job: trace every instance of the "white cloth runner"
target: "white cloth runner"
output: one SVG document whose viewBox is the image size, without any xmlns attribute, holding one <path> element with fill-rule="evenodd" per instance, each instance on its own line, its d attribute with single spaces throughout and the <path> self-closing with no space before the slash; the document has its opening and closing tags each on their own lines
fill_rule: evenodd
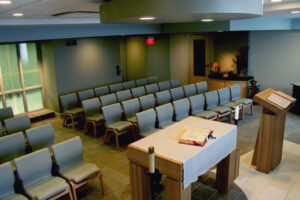
<svg viewBox="0 0 300 200">
<path fill-rule="evenodd" d="M 130 144 L 147 151 L 149 146 L 154 146 L 155 150 L 155 153 L 183 163 L 183 176 L 184 188 L 188 187 L 192 183 L 196 181 L 199 176 L 205 173 L 232 152 L 236 148 L 237 134 L 237 127 L 234 125 L 202 119 L 197 117 L 189 117 L 174 124 L 152 135 L 142 139 L 132 144 Z M 213 130 L 213 135 L 217 139 L 209 139 L 204 147 L 183 144 L 179 144 L 177 140 L 170 137 L 169 135 L 185 127 L 186 126 L 200 128 L 204 128 Z"/>
</svg>

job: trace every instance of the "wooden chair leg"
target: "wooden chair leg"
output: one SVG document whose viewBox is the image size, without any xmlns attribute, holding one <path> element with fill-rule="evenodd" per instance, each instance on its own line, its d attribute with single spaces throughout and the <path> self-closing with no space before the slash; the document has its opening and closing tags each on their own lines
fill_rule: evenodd
<svg viewBox="0 0 300 200">
<path fill-rule="evenodd" d="M 95 121 L 91 122 L 93 123 L 93 128 L 94 138 L 97 138 L 97 133 L 96 122 Z"/>
<path fill-rule="evenodd" d="M 252 102 L 250 106 L 251 108 L 251 115 L 253 115 L 253 104 Z"/>
<path fill-rule="evenodd" d="M 84 127 L 84 132 L 83 130 L 85 136 L 86 133 L 87 125 L 87 122 L 85 122 Z"/>
<path fill-rule="evenodd" d="M 104 139 L 104 144 L 107 144 L 108 130 L 108 129 L 105 130 Z"/>
<path fill-rule="evenodd" d="M 244 114 L 245 116 L 244 110 L 244 106 L 242 106 L 241 110 L 242 114 L 241 112 L 242 116 L 242 120 L 246 119 L 245 118 Z"/>
<path fill-rule="evenodd" d="M 77 200 L 76 187 L 75 187 L 75 184 L 72 181 L 70 181 L 70 185 L 71 185 L 71 190 L 70 190 L 70 194 L 72 189 L 73 198 L 72 199 Z M 71 196 L 71 195 L 70 195 Z M 71 198 L 70 199 L 71 199 Z"/>
<path fill-rule="evenodd" d="M 220 121 L 220 115 L 218 113 L 216 119 L 218 121 Z"/>
<path fill-rule="evenodd" d="M 117 150 L 119 150 L 119 144 L 118 135 L 116 131 L 114 131 L 116 143 Z"/>
<path fill-rule="evenodd" d="M 72 128 L 75 129 L 74 118 L 74 116 L 72 114 L 71 116 Z"/>
<path fill-rule="evenodd" d="M 100 171 L 98 174 L 100 182 L 100 185 L 102 190 L 102 194 L 105 195 L 104 185 L 103 176 Z"/>
<path fill-rule="evenodd" d="M 230 124 L 232 124 L 233 118 L 233 114 L 232 110 L 230 110 L 229 117 Z"/>
</svg>

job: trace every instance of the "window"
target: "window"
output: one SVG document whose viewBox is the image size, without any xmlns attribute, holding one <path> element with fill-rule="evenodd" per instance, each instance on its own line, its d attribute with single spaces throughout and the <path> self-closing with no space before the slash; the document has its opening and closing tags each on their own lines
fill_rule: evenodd
<svg viewBox="0 0 300 200">
<path fill-rule="evenodd" d="M 28 112 L 44 108 L 42 94 L 42 86 L 40 80 L 40 76 L 38 64 L 38 57 L 37 48 L 35 43 L 20 43 L 18 44 L 8 44 L 0 45 L 0 94 L 1 98 L 0 103 L 0 107 L 6 107 L 10 106 L 13 108 L 14 114 Z"/>
</svg>

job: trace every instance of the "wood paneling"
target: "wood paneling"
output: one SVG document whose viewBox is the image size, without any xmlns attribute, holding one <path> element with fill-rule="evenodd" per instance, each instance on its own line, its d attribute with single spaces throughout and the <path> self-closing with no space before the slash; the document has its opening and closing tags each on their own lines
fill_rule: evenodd
<svg viewBox="0 0 300 200">
<path fill-rule="evenodd" d="M 233 85 L 239 84 L 241 89 L 241 93 L 240 97 L 243 98 L 247 98 L 248 85 L 248 81 L 240 81 L 226 80 L 222 80 L 210 78 L 208 78 L 208 91 L 212 91 L 224 88 L 229 87 Z"/>
</svg>

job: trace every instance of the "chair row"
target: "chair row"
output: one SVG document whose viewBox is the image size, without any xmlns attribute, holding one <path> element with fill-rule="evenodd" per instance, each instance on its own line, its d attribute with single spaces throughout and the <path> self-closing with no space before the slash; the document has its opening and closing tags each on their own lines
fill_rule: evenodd
<svg viewBox="0 0 300 200">
<path fill-rule="evenodd" d="M 26 154 L 26 153 L 36 151 L 43 148 L 52 146 L 53 145 L 54 139 L 54 132 L 51 124 L 47 124 L 42 126 L 26 130 L 24 135 L 22 132 L 20 132 L 0 138 L 0 163 L 3 163 L 9 161 Z"/>
<path fill-rule="evenodd" d="M 0 137 L 6 135 L 13 134 L 11 133 L 23 132 L 26 130 L 31 128 L 31 123 L 29 118 L 28 115 L 23 115 L 25 116 L 21 116 L 9 118 L 3 120 L 3 126 L 1 122 L 0 125 Z M 8 110 L 12 108 L 10 107 L 6 108 L 4 108 Z"/>
<path fill-rule="evenodd" d="M 174 79 L 176 80 L 160 82 L 161 83 L 157 84 L 157 83 L 144 86 L 140 86 L 135 88 L 128 89 L 121 91 L 117 91 L 114 93 L 109 94 L 109 87 L 105 86 L 98 88 L 83 91 L 79 92 L 77 97 L 76 93 L 72 93 L 67 95 L 60 96 L 61 104 L 63 109 L 64 121 L 63 125 L 67 125 L 67 120 L 71 120 L 72 125 L 73 129 L 75 125 L 74 122 L 76 118 L 80 118 L 83 111 L 82 104 L 79 107 L 79 101 L 82 102 L 82 101 L 97 97 L 102 97 L 101 104 L 106 105 L 110 103 L 110 102 L 114 103 L 114 100 L 121 101 L 132 96 L 135 97 L 142 96 L 152 91 L 155 92 L 155 90 L 159 91 L 158 86 L 161 85 L 162 90 L 169 88 L 167 85 L 176 87 L 181 86 L 181 79 Z M 121 88 L 123 84 L 119 83 L 119 88 Z"/>
<path fill-rule="evenodd" d="M 20 200 L 27 199 L 36 199 L 40 200 L 45 199 L 56 199 L 67 194 L 71 200 L 77 200 L 76 189 L 87 183 L 95 178 L 99 178 L 103 195 L 104 191 L 103 176 L 99 168 L 95 165 L 91 163 L 83 162 L 82 157 L 83 153 L 83 149 L 80 137 L 76 137 L 64 142 L 54 145 L 51 147 L 53 154 L 53 160 L 51 156 L 49 149 L 45 148 L 18 158 L 13 161 L 16 168 L 16 176 L 15 178 L 11 163 L 9 162 L 0 165 L 0 199 L 16 199 Z M 17 194 L 14 189 L 15 182 L 20 184 L 17 186 L 22 187 L 23 194 Z M 54 177 L 52 174 L 52 169 L 56 169 L 54 172 Z"/>
</svg>

